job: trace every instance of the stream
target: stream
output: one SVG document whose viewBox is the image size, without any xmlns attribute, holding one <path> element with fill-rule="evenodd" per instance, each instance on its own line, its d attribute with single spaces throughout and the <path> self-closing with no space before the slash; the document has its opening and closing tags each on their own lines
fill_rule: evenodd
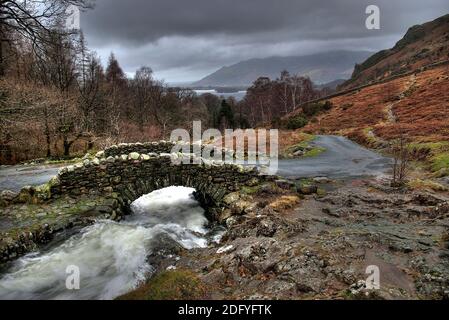
<svg viewBox="0 0 449 320">
<path fill-rule="evenodd" d="M 167 236 L 187 249 L 207 247 L 211 235 L 206 226 L 208 222 L 200 205 L 193 197 L 194 189 L 182 187 L 169 187 L 141 197 L 132 204 L 133 215 L 127 217 L 126 222 L 101 221 L 84 229 L 61 244 L 42 252 L 34 253 L 17 260 L 7 272 L 0 276 L 0 299 L 11 300 L 64 300 L 75 299 L 79 300 L 96 299 L 104 300 L 113 299 L 132 290 L 153 272 L 153 267 L 146 259 L 162 236 Z M 80 290 L 70 290 L 66 289 L 67 270 L 68 266 L 77 266 L 80 272 Z"/>
</svg>

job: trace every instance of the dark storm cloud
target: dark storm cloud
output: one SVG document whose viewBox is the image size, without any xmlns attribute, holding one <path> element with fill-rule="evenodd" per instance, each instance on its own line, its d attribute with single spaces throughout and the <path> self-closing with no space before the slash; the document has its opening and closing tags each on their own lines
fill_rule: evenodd
<svg viewBox="0 0 449 320">
<path fill-rule="evenodd" d="M 449 2 L 445 0 L 430 0 L 426 1 L 406 0 L 236 0 L 97 0 L 96 8 L 92 11 L 85 13 L 82 18 L 82 25 L 91 46 L 97 49 L 103 57 L 110 51 L 114 50 L 129 73 L 141 64 L 151 65 L 161 75 L 168 75 L 169 80 L 185 79 L 188 73 L 192 80 L 224 65 L 244 59 L 273 55 L 297 55 L 336 48 L 357 49 L 379 49 L 390 45 L 413 24 L 421 23 L 449 12 Z M 365 8 L 370 4 L 377 4 L 381 10 L 381 31 L 370 31 L 365 28 Z"/>
</svg>

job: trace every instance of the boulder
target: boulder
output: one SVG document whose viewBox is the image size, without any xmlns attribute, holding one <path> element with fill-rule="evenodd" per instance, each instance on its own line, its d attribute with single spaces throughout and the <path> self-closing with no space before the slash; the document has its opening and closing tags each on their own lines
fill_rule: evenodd
<svg viewBox="0 0 449 320">
<path fill-rule="evenodd" d="M 318 188 L 316 185 L 304 184 L 302 185 L 300 185 L 297 189 L 298 193 L 302 194 L 303 195 L 312 195 L 317 193 L 318 192 Z"/>
<path fill-rule="evenodd" d="M 229 206 L 233 204 L 239 200 L 240 198 L 240 194 L 236 192 L 235 193 L 231 193 L 224 197 L 223 202 L 225 204 Z"/>
<path fill-rule="evenodd" d="M 6 202 L 12 202 L 18 195 L 18 194 L 14 192 L 9 190 L 5 190 L 0 193 L 0 199 Z"/>
<path fill-rule="evenodd" d="M 35 193 L 35 188 L 30 186 L 25 186 L 27 187 L 22 188 L 18 195 L 15 199 L 16 202 L 21 203 L 31 203 L 33 199 L 33 197 Z"/>
<path fill-rule="evenodd" d="M 313 179 L 313 182 L 320 184 L 330 183 L 332 181 L 329 178 L 325 177 L 317 177 Z"/>
<path fill-rule="evenodd" d="M 238 215 L 247 214 L 253 212 L 257 206 L 257 204 L 247 201 L 242 200 L 238 200 L 231 205 L 231 209 L 233 214 Z"/>
<path fill-rule="evenodd" d="M 290 190 L 295 187 L 295 183 L 292 182 L 287 180 L 276 180 L 275 182 L 278 187 L 284 190 Z"/>
</svg>

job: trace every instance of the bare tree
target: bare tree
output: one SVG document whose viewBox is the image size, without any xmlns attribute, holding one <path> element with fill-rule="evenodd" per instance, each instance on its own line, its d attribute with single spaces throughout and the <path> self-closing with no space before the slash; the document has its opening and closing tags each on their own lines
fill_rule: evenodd
<svg viewBox="0 0 449 320">
<path fill-rule="evenodd" d="M 60 25 L 68 15 L 67 10 L 71 4 L 81 9 L 93 8 L 93 0 L 35 0 L 31 1 L 23 0 L 2 0 L 0 3 L 0 76 L 4 76 L 4 44 L 11 41 L 9 34 L 15 32 L 27 39 L 35 46 L 39 46 L 51 39 L 47 37 L 48 32 L 53 32 L 52 28 L 57 21 Z M 67 32 L 60 29 L 61 32 Z"/>
<path fill-rule="evenodd" d="M 142 131 L 145 124 L 148 120 L 149 112 L 150 114 L 151 98 L 151 92 L 154 86 L 153 79 L 153 72 L 151 68 L 144 66 L 137 70 L 134 78 L 132 82 L 132 87 L 134 106 L 135 118 L 139 126 L 140 131 Z"/>
<path fill-rule="evenodd" d="M 289 113 L 291 110 L 289 107 L 289 95 L 290 87 L 289 82 L 290 76 L 289 71 L 285 70 L 281 72 L 281 76 L 277 81 L 278 86 L 277 93 L 278 98 L 283 106 L 283 111 L 285 115 Z"/>
<path fill-rule="evenodd" d="M 404 185 L 407 181 L 408 172 L 409 168 L 410 155 L 409 146 L 406 136 L 402 133 L 399 138 L 394 141 L 391 146 L 391 152 L 393 156 L 393 168 L 392 187 L 400 187 Z"/>
</svg>

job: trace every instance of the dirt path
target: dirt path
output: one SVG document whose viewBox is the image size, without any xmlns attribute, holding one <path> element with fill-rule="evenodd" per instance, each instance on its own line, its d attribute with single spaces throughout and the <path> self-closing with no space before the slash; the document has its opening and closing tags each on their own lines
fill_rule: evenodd
<svg viewBox="0 0 449 320">
<path fill-rule="evenodd" d="M 397 116 L 396 115 L 394 111 L 394 107 L 401 102 L 402 102 L 403 99 L 407 97 L 408 93 L 408 92 L 412 91 L 415 87 L 417 82 L 417 79 L 415 74 L 414 74 L 410 76 L 410 79 L 407 84 L 407 88 L 399 95 L 399 99 L 396 101 L 388 105 L 386 109 L 387 118 L 387 122 L 391 124 L 398 122 Z"/>
</svg>

